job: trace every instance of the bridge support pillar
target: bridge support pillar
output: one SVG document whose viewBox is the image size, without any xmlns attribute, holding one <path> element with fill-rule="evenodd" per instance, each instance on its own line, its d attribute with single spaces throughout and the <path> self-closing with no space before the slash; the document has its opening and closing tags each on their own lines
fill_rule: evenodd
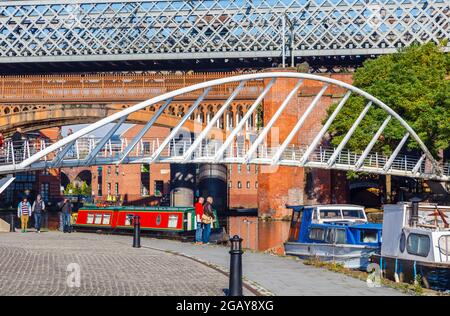
<svg viewBox="0 0 450 316">
<path fill-rule="evenodd" d="M 199 178 L 198 176 L 199 185 L 198 185 L 200 196 L 203 196 L 205 198 L 209 196 L 213 197 L 214 201 L 213 205 L 221 216 L 228 208 L 228 199 L 227 176 L 227 166 L 222 164 L 213 165 L 211 164 L 200 164 L 199 169 Z"/>
<path fill-rule="evenodd" d="M 196 172 L 196 164 L 171 164 L 170 167 L 171 180 L 170 183 L 171 206 L 181 207 L 185 207 L 192 206 L 194 202 L 194 193 L 196 182 L 195 172 Z"/>
<path fill-rule="evenodd" d="M 259 216 L 268 216 L 281 219 L 286 216 L 290 216 L 291 212 L 284 206 L 287 204 L 299 204 L 303 203 L 304 188 L 304 168 L 285 166 L 277 166 L 271 167 L 265 166 L 261 166 L 258 176 L 258 204 Z M 283 142 L 289 134 L 297 122 L 302 113 L 299 113 L 298 98 L 294 96 L 273 127 L 267 137 L 267 146 L 271 147 L 275 147 Z M 297 79 L 283 78 L 279 78 L 265 98 L 263 106 L 264 112 L 264 124 L 266 125 L 270 119 L 294 87 L 298 81 Z M 286 69 L 271 69 L 267 71 L 293 71 L 287 67 Z M 299 144 L 298 139 L 296 137 L 291 144 Z M 269 79 L 264 83 L 268 85 Z"/>
</svg>

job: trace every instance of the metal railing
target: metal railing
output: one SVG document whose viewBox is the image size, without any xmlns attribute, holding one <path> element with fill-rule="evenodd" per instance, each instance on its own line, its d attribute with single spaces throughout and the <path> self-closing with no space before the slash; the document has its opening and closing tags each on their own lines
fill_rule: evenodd
<svg viewBox="0 0 450 316">
<path fill-rule="evenodd" d="M 280 165 L 311 166 L 342 169 L 346 170 L 382 172 L 420 177 L 425 176 L 429 171 L 424 160 L 419 156 L 406 154 L 397 156 L 388 170 L 384 169 L 390 157 L 375 151 L 368 154 L 360 168 L 355 168 L 361 154 L 347 149 L 342 150 L 333 164 L 329 165 L 329 160 L 336 149 L 334 148 L 320 146 L 312 152 L 304 165 L 300 164 L 308 146 L 290 145 L 283 153 L 279 161 Z M 154 163 L 183 162 L 187 159 L 191 162 L 216 162 L 218 150 L 224 142 L 213 140 L 203 140 L 198 148 L 193 152 L 191 157 L 185 156 L 194 139 L 179 140 L 173 139 L 162 151 L 158 157 L 153 157 L 163 142 L 164 138 L 142 138 L 128 155 L 126 163 Z M 77 139 L 66 151 L 62 148 L 42 158 L 40 162 L 49 168 L 77 165 L 82 165 L 99 144 L 102 138 L 91 137 Z M 6 141 L 4 147 L 0 148 L 0 167 L 10 166 L 13 171 L 15 167 L 19 167 L 21 162 L 56 142 L 56 140 L 25 140 L 18 142 Z M 251 144 L 249 141 L 233 141 L 218 162 L 227 163 L 247 163 L 270 164 L 280 146 L 269 146 L 265 144 L 259 145 L 253 157 L 246 157 Z M 100 164 L 112 164 L 117 163 L 125 149 L 132 140 L 128 138 L 120 138 L 115 140 L 108 140 L 89 165 Z M 450 180 L 450 163 L 443 163 L 442 167 L 443 171 L 442 178 Z M 53 165 L 59 154 L 64 154 L 59 164 Z"/>
</svg>

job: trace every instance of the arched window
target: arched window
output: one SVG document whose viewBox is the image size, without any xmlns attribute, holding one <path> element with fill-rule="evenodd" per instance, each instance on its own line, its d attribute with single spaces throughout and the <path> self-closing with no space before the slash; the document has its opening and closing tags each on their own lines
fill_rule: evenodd
<svg viewBox="0 0 450 316">
<path fill-rule="evenodd" d="M 196 118 L 197 122 L 202 123 L 204 123 L 204 116 L 203 107 L 201 106 L 199 106 L 197 110 L 197 113 Z"/>
<path fill-rule="evenodd" d="M 218 122 L 217 127 L 221 129 L 225 128 L 224 127 L 224 117 L 223 115 L 219 118 Z"/>
<path fill-rule="evenodd" d="M 236 123 L 237 124 L 243 119 L 244 113 L 242 107 L 243 106 L 239 106 L 237 114 Z"/>
<path fill-rule="evenodd" d="M 253 114 L 249 117 L 248 122 L 248 126 L 251 128 L 255 127 L 254 126 L 254 114 Z"/>
<path fill-rule="evenodd" d="M 234 126 L 234 116 L 233 111 L 229 110 L 227 113 L 226 118 L 226 128 L 228 129 L 232 129 Z"/>
<path fill-rule="evenodd" d="M 214 116 L 214 110 L 212 106 L 209 106 L 208 109 L 206 123 L 209 123 L 212 119 Z"/>
<path fill-rule="evenodd" d="M 184 117 L 184 108 L 181 106 L 179 106 L 177 114 L 178 117 Z"/>
</svg>

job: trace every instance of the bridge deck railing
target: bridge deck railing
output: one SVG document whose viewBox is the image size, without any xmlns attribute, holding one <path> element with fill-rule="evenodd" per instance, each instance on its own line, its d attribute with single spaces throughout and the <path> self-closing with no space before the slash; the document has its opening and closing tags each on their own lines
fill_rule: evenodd
<svg viewBox="0 0 450 316">
<path fill-rule="evenodd" d="M 127 158 L 129 163 L 155 163 L 184 162 L 189 148 L 193 143 L 192 139 L 178 141 L 173 140 L 161 151 L 157 157 L 153 157 L 163 142 L 163 139 L 155 138 L 142 138 L 131 151 Z M 47 167 L 62 167 L 66 165 L 81 165 L 89 159 L 90 155 L 99 144 L 101 138 L 89 137 L 79 139 L 68 147 L 67 150 L 60 149 L 42 158 L 40 162 L 45 162 Z M 259 145 L 255 154 L 251 157 L 246 157 L 251 143 L 245 140 L 240 140 L 232 143 L 219 160 L 222 163 L 259 163 L 270 164 L 280 146 L 269 146 L 265 144 Z M 57 140 L 24 140 L 17 142 L 7 141 L 0 149 L 0 166 L 4 165 L 18 166 L 21 162 L 54 143 Z M 342 169 L 349 169 L 357 165 L 361 155 L 348 149 L 342 150 L 333 165 L 328 163 L 336 149 L 334 148 L 320 146 L 309 155 L 306 166 L 310 165 L 331 168 L 338 166 Z M 413 173 L 417 176 L 429 172 L 425 161 L 419 156 L 405 154 L 396 156 L 387 172 L 394 172 Z M 121 138 L 113 141 L 108 141 L 98 152 L 92 162 L 85 165 L 92 165 L 98 162 L 109 164 L 117 163 L 125 149 L 133 139 Z M 189 160 L 195 162 L 216 162 L 218 150 L 223 143 L 215 140 L 204 140 L 200 146 L 195 150 Z M 301 160 L 308 146 L 298 145 L 292 145 L 285 150 L 279 160 L 280 164 L 301 166 Z M 389 156 L 376 152 L 371 152 L 360 167 L 361 171 L 368 170 L 383 170 L 389 160 Z M 450 163 L 443 163 L 443 176 L 450 177 Z M 52 165 L 58 155 L 63 155 L 60 165 Z"/>
</svg>

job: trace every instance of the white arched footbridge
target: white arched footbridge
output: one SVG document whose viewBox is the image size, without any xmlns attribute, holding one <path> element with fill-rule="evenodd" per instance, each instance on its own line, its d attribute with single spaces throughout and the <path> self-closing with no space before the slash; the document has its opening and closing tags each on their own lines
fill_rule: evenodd
<svg viewBox="0 0 450 316">
<path fill-rule="evenodd" d="M 450 181 L 450 165 L 438 163 L 410 125 L 388 106 L 373 96 L 349 84 L 336 80 L 316 75 L 292 72 L 272 72 L 242 75 L 204 82 L 163 94 L 125 109 L 84 128 L 65 138 L 54 143 L 42 142 L 38 144 L 30 144 L 26 141 L 19 144 L 8 142 L 0 159 L 0 174 L 8 174 L 23 171 L 53 168 L 98 165 L 160 163 L 228 163 L 279 165 L 359 171 L 380 174 L 386 174 L 444 181 Z M 305 80 L 312 80 L 320 83 L 321 89 L 306 108 L 286 138 L 275 145 L 269 145 L 266 139 L 279 118 L 287 108 L 292 98 L 296 97 Z M 239 137 L 248 126 L 248 122 L 261 104 L 273 85 L 279 78 L 288 78 L 297 80 L 296 84 L 271 117 L 265 117 L 265 123 L 250 142 Z M 345 94 L 328 120 L 307 146 L 293 145 L 293 141 L 314 111 L 326 91 L 334 85 L 346 90 Z M 212 138 L 211 134 L 226 114 L 230 105 L 247 83 L 253 80 L 264 80 L 268 83 L 243 116 L 225 133 L 223 139 Z M 331 124 L 352 94 L 361 96 L 367 101 L 365 106 L 337 148 L 328 148 L 321 145 Z M 186 113 L 181 116 L 179 122 L 165 139 L 148 139 L 144 138 L 149 129 L 154 126 L 174 98 L 198 90 L 199 96 Z M 193 119 L 195 111 L 212 88 L 221 84 L 229 90 L 229 98 L 207 120 L 195 133 L 187 137 L 179 138 L 184 125 L 189 119 Z M 347 144 L 371 107 L 378 107 L 384 110 L 386 115 L 385 119 L 363 152 L 353 152 L 347 149 Z M 133 139 L 113 139 L 114 135 L 130 114 L 152 106 L 156 108 L 155 114 Z M 374 146 L 391 120 L 397 120 L 404 129 L 404 136 L 388 157 L 373 151 Z M 407 140 L 416 142 L 422 152 L 416 156 L 403 154 Z M 87 138 L 93 131 L 106 126 L 110 127 L 102 138 Z M 238 84 L 230 89 L 230 83 Z"/>
</svg>

